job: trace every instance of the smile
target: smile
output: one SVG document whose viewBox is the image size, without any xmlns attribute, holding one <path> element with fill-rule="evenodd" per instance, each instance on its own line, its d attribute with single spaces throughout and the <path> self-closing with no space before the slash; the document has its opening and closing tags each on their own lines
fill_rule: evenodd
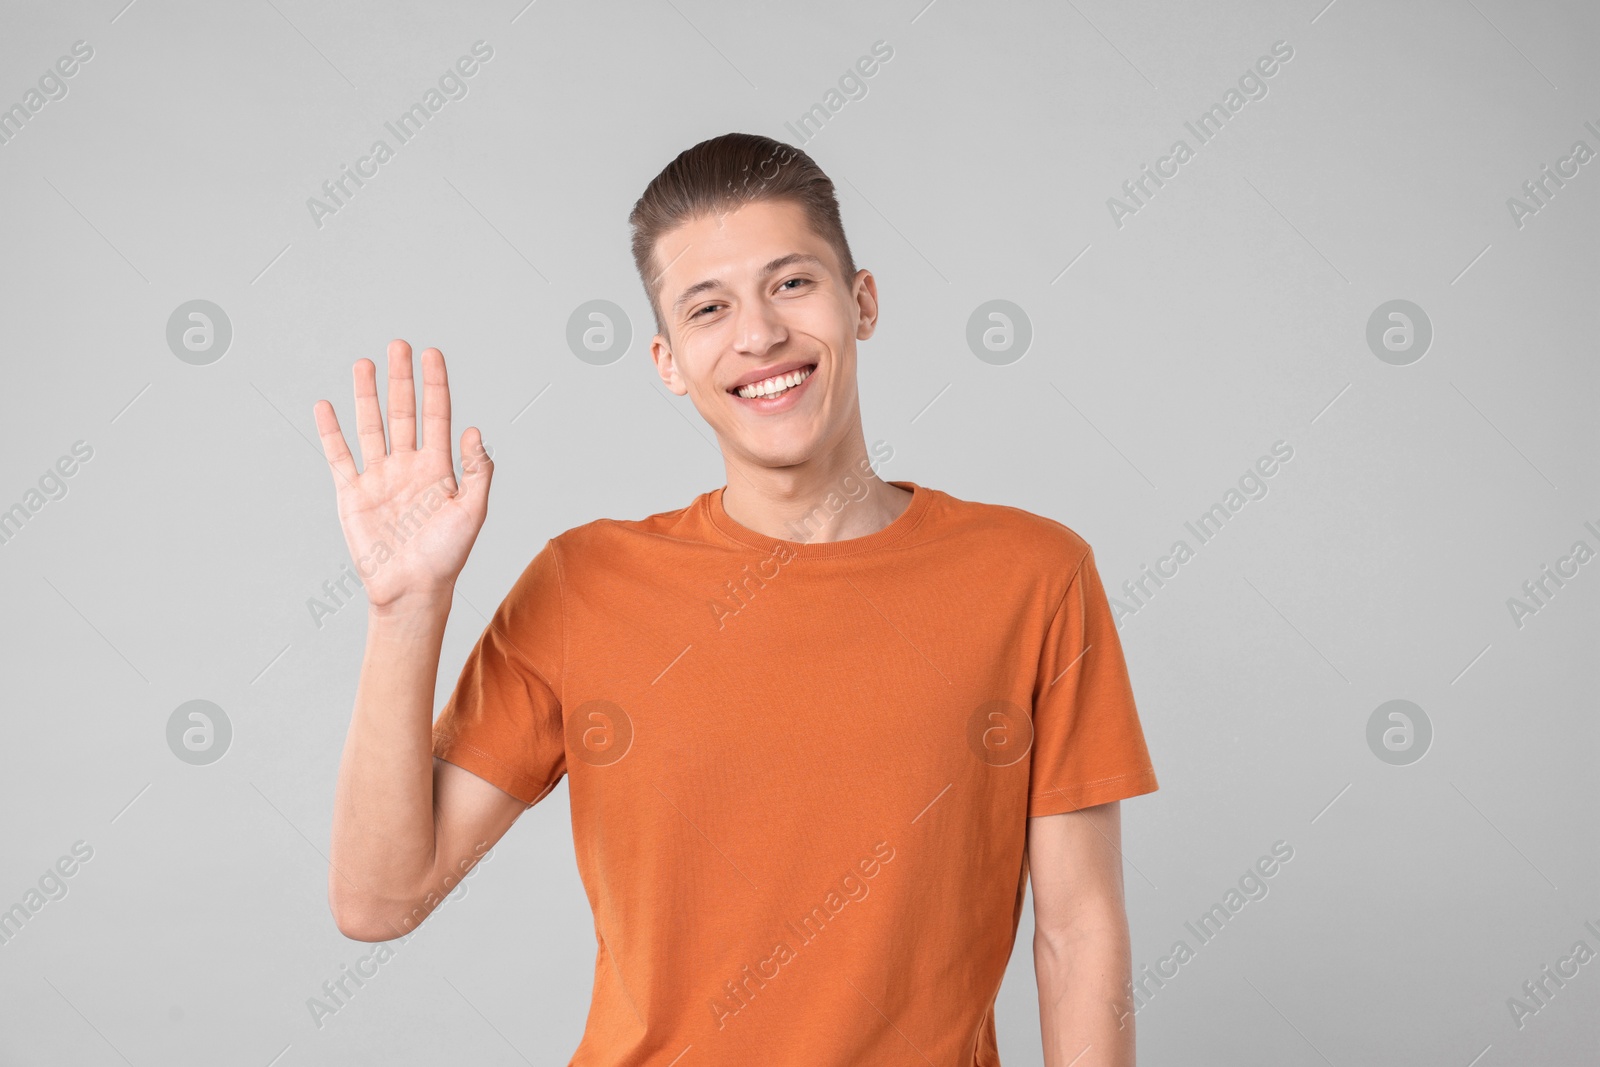
<svg viewBox="0 0 1600 1067">
<path fill-rule="evenodd" d="M 814 364 L 783 375 L 776 376 L 743 386 L 732 392 L 743 399 L 774 399 L 783 395 L 796 388 L 810 377 L 815 369 Z"/>
</svg>

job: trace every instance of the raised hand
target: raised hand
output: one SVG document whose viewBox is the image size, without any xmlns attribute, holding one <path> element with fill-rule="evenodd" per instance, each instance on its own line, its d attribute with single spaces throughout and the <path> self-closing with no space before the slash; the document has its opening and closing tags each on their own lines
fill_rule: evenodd
<svg viewBox="0 0 1600 1067">
<path fill-rule="evenodd" d="M 444 359 L 438 348 L 423 351 L 422 448 L 417 447 L 416 400 L 409 344 L 397 338 L 388 344 L 388 436 L 377 397 L 375 364 L 364 357 L 353 365 L 356 423 L 363 467 L 359 474 L 330 402 L 320 399 L 313 408 L 318 431 L 336 486 L 338 513 L 347 544 L 373 611 L 385 614 L 436 597 L 447 601 L 485 518 L 493 466 L 475 426 L 464 430 L 460 442 L 463 474 L 459 486 L 454 474 L 449 387 Z"/>
</svg>

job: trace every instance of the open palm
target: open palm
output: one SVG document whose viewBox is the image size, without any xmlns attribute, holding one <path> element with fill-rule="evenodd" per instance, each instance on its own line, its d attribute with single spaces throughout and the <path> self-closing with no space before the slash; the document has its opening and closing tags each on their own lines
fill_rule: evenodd
<svg viewBox="0 0 1600 1067">
<path fill-rule="evenodd" d="M 357 430 L 363 469 L 358 472 L 330 402 L 320 399 L 313 409 L 318 431 L 335 483 L 339 516 L 348 547 L 372 609 L 387 612 L 416 597 L 448 597 L 484 521 L 493 466 L 476 427 L 469 427 L 460 438 L 463 475 L 458 485 L 454 472 L 448 380 L 442 352 L 432 347 L 423 351 L 422 447 L 417 446 L 416 399 L 409 343 L 397 339 L 388 344 L 388 442 L 376 389 L 376 367 L 370 359 L 359 359 L 353 367 Z"/>
</svg>

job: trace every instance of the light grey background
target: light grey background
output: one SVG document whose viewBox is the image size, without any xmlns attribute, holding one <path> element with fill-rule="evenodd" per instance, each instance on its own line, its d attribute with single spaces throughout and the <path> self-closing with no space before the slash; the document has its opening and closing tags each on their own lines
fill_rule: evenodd
<svg viewBox="0 0 1600 1067">
<path fill-rule="evenodd" d="M 5 692 L 0 909 L 16 905 L 78 840 L 94 854 L 0 951 L 0 1064 L 565 1064 L 582 1031 L 594 964 L 592 925 L 574 863 L 565 784 L 520 820 L 471 880 L 333 1016 L 315 1024 L 306 1001 L 372 949 L 337 932 L 325 900 L 331 798 L 365 636 L 362 601 L 314 624 L 307 603 L 348 562 L 311 406 L 328 397 L 351 432 L 350 364 L 398 336 L 447 354 L 458 426 L 479 425 L 498 463 L 489 519 L 460 583 L 438 680 L 440 706 L 484 620 L 547 537 L 584 521 L 673 509 L 724 480 L 710 431 L 649 367 L 649 312 L 628 253 L 627 212 L 649 179 L 683 147 L 733 129 L 779 137 L 880 39 L 895 54 L 804 147 L 836 180 L 854 253 L 879 278 L 883 320 L 860 358 L 866 436 L 895 448 L 882 474 L 1058 518 L 1090 541 L 1111 595 L 1182 538 L 1198 551 L 1120 631 L 1161 789 L 1122 805 L 1135 971 L 1151 966 L 1280 839 L 1295 855 L 1137 1014 L 1142 1064 L 1574 1066 L 1600 1057 L 1600 961 L 1589 962 L 1519 1028 L 1507 1002 L 1581 941 L 1600 952 L 1595 709 L 1600 562 L 1591 562 L 1518 627 L 1507 602 L 1580 540 L 1600 549 L 1594 431 L 1598 162 L 1591 162 L 1519 227 L 1506 202 L 1581 140 L 1600 151 L 1594 5 L 1500 1 L 983 4 L 962 0 L 755 6 L 685 1 L 416 4 L 9 2 L 0 39 L 0 105 L 10 106 L 79 39 L 95 54 L 0 152 L 0 305 L 5 357 L 0 508 L 13 506 L 81 439 L 94 454 L 0 551 Z M 305 204 L 480 38 L 495 54 L 430 123 L 319 229 Z M 1108 204 L 1278 42 L 1295 50 L 1253 99 L 1120 228 Z M 1041 1063 L 1028 911 L 999 1003 L 999 1044 L 1007 1067 Z M 595 367 L 566 348 L 568 314 L 596 298 L 625 308 L 634 338 L 622 359 Z M 1023 307 L 1034 332 L 1025 357 L 997 367 L 966 347 L 968 315 L 992 298 Z M 1367 347 L 1368 316 L 1394 298 L 1419 304 L 1435 331 L 1424 358 L 1395 367 Z M 1435 731 L 1424 759 L 1395 767 L 1368 748 L 1368 718 L 1389 699 L 1415 701 Z M 168 717 L 195 698 L 223 707 L 234 731 L 223 759 L 194 767 L 167 748 Z M 168 348 L 167 318 L 193 298 L 224 308 L 234 335 L 222 359 L 196 367 Z M 1209 545 L 1184 530 L 1280 439 L 1295 453 Z"/>
</svg>

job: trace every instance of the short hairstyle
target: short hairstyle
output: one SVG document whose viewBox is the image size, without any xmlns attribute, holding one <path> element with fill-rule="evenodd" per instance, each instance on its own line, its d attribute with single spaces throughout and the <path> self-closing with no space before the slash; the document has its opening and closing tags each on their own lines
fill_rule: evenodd
<svg viewBox="0 0 1600 1067">
<path fill-rule="evenodd" d="M 664 267 L 656 268 L 654 254 L 657 239 L 679 226 L 700 217 L 731 210 L 756 201 L 789 200 L 801 205 L 810 228 L 832 248 L 847 282 L 856 272 L 841 221 L 833 183 L 808 155 L 797 148 L 764 136 L 733 132 L 703 141 L 682 152 L 653 178 L 630 212 L 633 257 L 653 310 L 658 334 L 667 335 L 659 298 Z"/>
</svg>

